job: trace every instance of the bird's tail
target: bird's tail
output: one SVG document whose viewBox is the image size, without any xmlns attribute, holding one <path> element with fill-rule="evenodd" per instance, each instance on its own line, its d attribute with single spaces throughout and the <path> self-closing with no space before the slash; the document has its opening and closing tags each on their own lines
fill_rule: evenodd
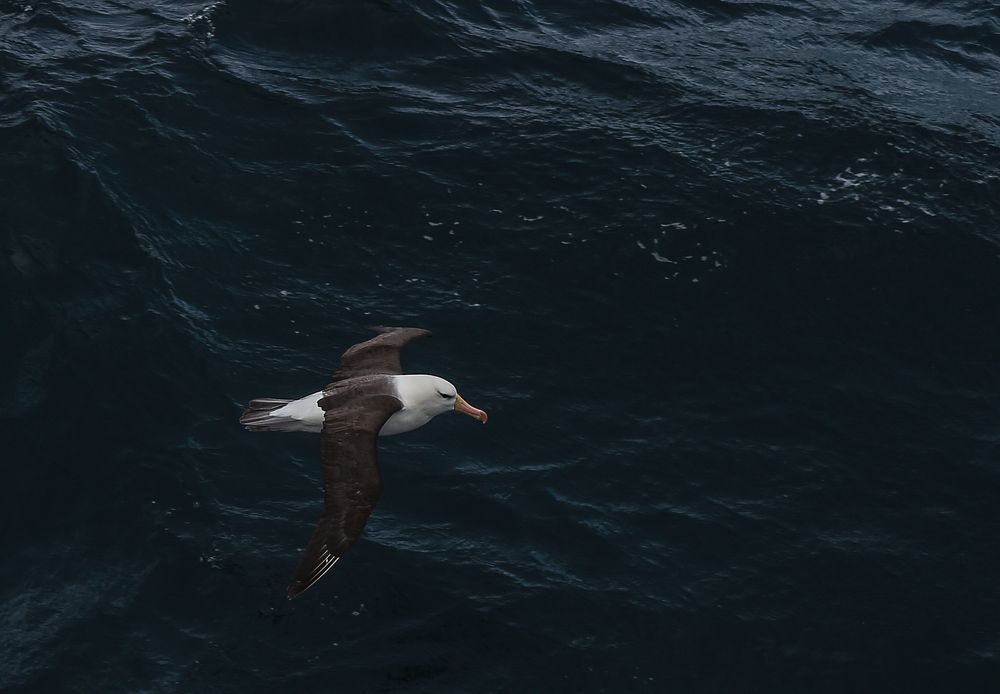
<svg viewBox="0 0 1000 694">
<path fill-rule="evenodd" d="M 291 400 L 268 398 L 260 398 L 251 401 L 240 417 L 240 423 L 249 431 L 298 431 L 302 423 L 297 420 L 286 416 L 277 415 L 273 413 L 288 404 Z"/>
</svg>

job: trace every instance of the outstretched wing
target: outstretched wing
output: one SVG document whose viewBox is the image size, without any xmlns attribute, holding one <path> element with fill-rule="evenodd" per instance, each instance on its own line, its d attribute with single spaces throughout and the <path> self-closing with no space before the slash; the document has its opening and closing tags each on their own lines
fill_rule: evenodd
<svg viewBox="0 0 1000 694">
<path fill-rule="evenodd" d="M 432 334 L 428 330 L 410 327 L 384 327 L 378 326 L 371 328 L 379 333 L 375 338 L 354 345 L 345 352 L 332 379 L 332 383 L 360 376 L 387 374 L 401 374 L 400 350 L 411 341 Z"/>
<path fill-rule="evenodd" d="M 345 398 L 324 397 L 319 404 L 326 410 L 321 436 L 321 458 L 324 474 L 325 509 L 288 587 L 288 599 L 296 597 L 325 575 L 336 562 L 361 535 L 368 519 L 381 494 L 383 486 L 377 463 L 377 442 L 378 432 L 391 415 L 403 406 L 393 395 L 352 393 L 347 405 L 333 405 L 333 401 L 344 402 Z"/>
</svg>

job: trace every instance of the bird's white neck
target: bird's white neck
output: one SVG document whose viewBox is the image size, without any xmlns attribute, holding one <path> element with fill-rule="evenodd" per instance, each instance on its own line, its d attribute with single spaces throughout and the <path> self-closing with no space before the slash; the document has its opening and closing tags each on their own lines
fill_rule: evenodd
<svg viewBox="0 0 1000 694">
<path fill-rule="evenodd" d="M 453 410 L 455 389 L 449 382 L 436 376 L 421 374 L 391 375 L 396 396 L 404 406 L 401 410 L 393 414 L 380 431 L 380 435 L 392 435 L 411 431 L 422 426 L 438 415 Z"/>
</svg>

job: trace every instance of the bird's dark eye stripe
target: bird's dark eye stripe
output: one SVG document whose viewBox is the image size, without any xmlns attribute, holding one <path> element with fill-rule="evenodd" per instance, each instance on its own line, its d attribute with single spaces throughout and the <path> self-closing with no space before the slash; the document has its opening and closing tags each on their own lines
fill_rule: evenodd
<svg viewBox="0 0 1000 694">
<path fill-rule="evenodd" d="M 440 394 L 442 398 L 449 398 L 450 396 L 448 394 L 444 393 L 438 393 Z"/>
</svg>

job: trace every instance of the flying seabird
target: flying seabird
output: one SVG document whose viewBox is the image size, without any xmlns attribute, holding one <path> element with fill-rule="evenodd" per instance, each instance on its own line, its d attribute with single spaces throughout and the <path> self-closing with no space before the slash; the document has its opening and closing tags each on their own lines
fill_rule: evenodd
<svg viewBox="0 0 1000 694">
<path fill-rule="evenodd" d="M 288 599 L 298 596 L 324 576 L 359 537 L 384 488 L 376 461 L 377 437 L 402 433 L 419 428 L 436 416 L 448 411 L 461 412 L 486 423 L 488 414 L 466 403 L 451 383 L 437 376 L 401 373 L 400 350 L 411 341 L 432 334 L 427 330 L 409 327 L 375 327 L 378 336 L 352 346 L 343 355 L 330 383 L 323 390 L 296 400 L 264 398 L 252 400 L 239 420 L 249 431 L 303 431 L 320 433 L 324 488 L 324 510 L 288 588 Z"/>
</svg>

